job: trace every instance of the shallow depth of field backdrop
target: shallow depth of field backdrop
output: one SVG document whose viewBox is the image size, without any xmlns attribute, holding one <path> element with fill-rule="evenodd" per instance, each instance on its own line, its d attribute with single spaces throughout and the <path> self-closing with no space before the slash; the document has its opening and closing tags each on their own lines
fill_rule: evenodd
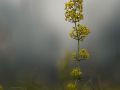
<svg viewBox="0 0 120 90">
<path fill-rule="evenodd" d="M 59 83 L 58 76 L 57 71 L 58 73 L 57 64 L 58 60 L 65 54 L 66 50 L 70 50 L 74 49 L 77 44 L 74 40 L 70 39 L 68 34 L 70 30 L 70 26 L 73 24 L 67 23 L 64 19 L 64 4 L 66 0 L 0 0 L 0 84 L 7 88 L 11 86 L 19 86 L 19 84 L 26 81 L 31 82 L 35 82 L 41 85 L 49 86 L 53 86 L 57 83 Z M 90 29 L 91 33 L 87 39 L 83 42 L 82 47 L 86 48 L 90 51 L 91 55 L 90 61 L 83 65 L 83 69 L 88 70 L 89 72 L 89 67 L 92 67 L 95 76 L 98 74 L 104 81 L 120 85 L 120 41 L 120 0 L 84 0 L 84 10 L 85 20 L 81 23 L 85 23 Z"/>
</svg>

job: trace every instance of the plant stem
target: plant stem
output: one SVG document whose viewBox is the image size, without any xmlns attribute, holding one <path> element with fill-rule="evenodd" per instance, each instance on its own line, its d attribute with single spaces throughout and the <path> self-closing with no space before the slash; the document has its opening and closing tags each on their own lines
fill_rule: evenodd
<svg viewBox="0 0 120 90">
<path fill-rule="evenodd" d="M 79 61 L 79 53 L 80 47 L 80 43 L 79 37 L 78 39 L 78 44 L 77 48 L 78 46 L 77 51 L 77 61 Z M 78 38 L 79 36 L 77 29 L 77 25 L 76 27 L 77 23 L 75 21 L 75 29 L 77 33 L 77 36 Z"/>
<path fill-rule="evenodd" d="M 78 61 L 79 59 L 79 53 L 80 45 L 79 38 L 78 40 Z"/>
</svg>

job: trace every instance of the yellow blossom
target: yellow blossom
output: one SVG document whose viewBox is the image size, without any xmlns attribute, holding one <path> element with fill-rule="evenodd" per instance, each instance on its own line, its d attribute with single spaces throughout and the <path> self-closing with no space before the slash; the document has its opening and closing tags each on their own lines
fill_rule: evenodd
<svg viewBox="0 0 120 90">
<path fill-rule="evenodd" d="M 83 0 L 69 0 L 69 1 L 65 3 L 65 11 L 66 9 L 65 16 L 65 20 L 71 22 L 78 22 L 83 19 L 83 15 L 82 10 L 83 12 L 83 8 L 82 4 Z"/>
<path fill-rule="evenodd" d="M 71 0 L 70 1 L 65 3 L 65 9 L 69 9 L 73 8 L 75 3 Z"/>
<path fill-rule="evenodd" d="M 81 68 L 74 68 L 71 73 L 71 76 L 76 79 L 80 79 L 80 78 L 82 74 L 81 70 L 79 69 Z"/>
<path fill-rule="evenodd" d="M 76 84 L 72 83 L 68 83 L 67 88 L 67 90 L 77 90 L 77 88 Z"/>
<path fill-rule="evenodd" d="M 88 59 L 90 55 L 89 54 L 87 50 L 85 49 L 81 49 L 79 53 L 80 57 L 80 59 Z"/>
<path fill-rule="evenodd" d="M 85 38 L 86 37 L 87 37 L 90 32 L 90 31 L 86 26 L 78 24 L 75 29 L 75 27 L 73 27 L 71 32 L 70 33 L 70 37 L 74 39 L 83 41 Z"/>
</svg>

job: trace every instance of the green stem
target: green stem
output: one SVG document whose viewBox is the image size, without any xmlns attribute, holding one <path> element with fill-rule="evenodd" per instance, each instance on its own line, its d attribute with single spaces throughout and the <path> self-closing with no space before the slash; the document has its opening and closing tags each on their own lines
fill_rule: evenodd
<svg viewBox="0 0 120 90">
<path fill-rule="evenodd" d="M 78 62 L 79 60 L 79 54 L 80 46 L 80 42 L 79 37 L 78 40 L 78 45 L 77 48 L 78 46 L 77 54 L 78 59 L 77 57 Z M 77 23 L 75 21 L 75 27 L 76 33 L 77 31 Z M 77 37 L 78 37 L 78 33 L 77 32 Z"/>
<path fill-rule="evenodd" d="M 80 44 L 80 40 L 78 38 L 78 59 L 79 61 L 79 56 Z"/>
</svg>

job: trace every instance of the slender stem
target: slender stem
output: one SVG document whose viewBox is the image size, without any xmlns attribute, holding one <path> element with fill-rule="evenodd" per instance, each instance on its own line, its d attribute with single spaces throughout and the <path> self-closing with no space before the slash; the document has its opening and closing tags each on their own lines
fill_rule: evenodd
<svg viewBox="0 0 120 90">
<path fill-rule="evenodd" d="M 80 52 L 78 51 L 79 50 L 79 45 L 77 46 L 78 47 L 78 50 L 77 50 L 77 60 L 78 60 L 78 53 Z M 75 30 L 76 30 L 76 32 L 77 32 L 77 23 L 75 22 Z M 77 33 L 77 37 L 78 37 L 78 33 Z M 79 43 L 78 44 L 79 44 Z"/>
<path fill-rule="evenodd" d="M 79 54 L 80 46 L 80 42 L 78 38 L 78 61 L 79 59 Z"/>
<path fill-rule="evenodd" d="M 79 62 L 79 53 L 80 47 L 80 43 L 79 37 L 78 39 L 78 44 L 77 48 L 78 46 L 77 55 L 77 59 Z M 75 21 L 75 29 L 77 33 L 77 36 L 78 38 L 79 36 L 77 29 L 77 23 Z"/>
</svg>

